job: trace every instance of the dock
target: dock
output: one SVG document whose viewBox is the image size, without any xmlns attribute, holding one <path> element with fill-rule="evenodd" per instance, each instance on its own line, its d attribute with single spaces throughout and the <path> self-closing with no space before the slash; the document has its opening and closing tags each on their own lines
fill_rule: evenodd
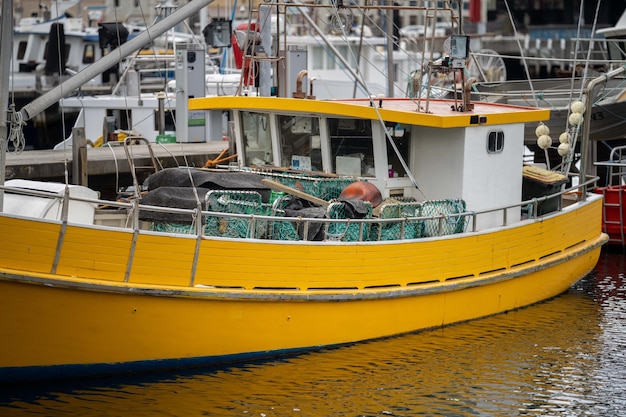
<svg viewBox="0 0 626 417">
<path fill-rule="evenodd" d="M 131 186 L 133 183 L 130 166 L 123 145 L 116 143 L 110 143 L 102 147 L 91 147 L 87 148 L 85 172 L 88 180 L 88 187 L 100 192 L 102 196 L 114 197 L 120 187 Z M 5 172 L 7 180 L 14 179 L 22 179 L 65 182 L 66 172 L 70 183 L 79 183 L 72 179 L 72 167 L 73 161 L 72 148 L 65 150 L 28 150 L 18 154 L 11 152 L 7 153 L 7 160 Z M 222 151 L 229 148 L 229 143 L 225 141 L 211 141 L 202 143 L 182 143 L 150 144 L 153 154 L 159 168 L 167 168 L 184 166 L 197 167 L 203 167 L 207 161 L 215 159 Z M 152 166 L 149 149 L 147 145 L 139 144 L 129 146 L 129 151 L 137 172 L 141 168 Z M 149 173 L 144 170 L 143 175 Z"/>
</svg>

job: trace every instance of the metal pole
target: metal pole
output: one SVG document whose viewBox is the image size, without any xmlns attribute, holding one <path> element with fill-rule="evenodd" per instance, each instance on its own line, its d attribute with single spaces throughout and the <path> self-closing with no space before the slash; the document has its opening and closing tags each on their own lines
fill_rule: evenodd
<svg viewBox="0 0 626 417">
<path fill-rule="evenodd" d="M 272 6 L 268 4 L 259 4 L 259 20 L 261 23 L 261 45 L 268 56 L 271 56 L 272 38 L 271 11 Z M 272 81 L 271 76 L 271 63 L 265 59 L 265 61 L 261 60 L 259 63 L 259 95 L 267 97 L 271 95 L 271 85 Z M 277 25 L 279 28 L 279 23 L 277 18 Z"/>
<path fill-rule="evenodd" d="M 5 182 L 5 176 L 6 158 L 8 134 L 7 117 L 7 113 L 9 98 L 9 89 L 11 66 L 11 54 L 12 48 L 8 47 L 13 44 L 13 0 L 3 0 L 2 5 L 2 18 L 0 32 L 0 37 L 5 45 L 5 47 L 0 55 L 0 147 L 0 185 L 3 186 Z M 0 211 L 4 210 L 3 209 L 4 192 L 0 189 Z"/>
<path fill-rule="evenodd" d="M 395 75 L 393 58 L 394 44 L 396 41 L 393 36 L 394 32 L 393 14 L 393 10 L 389 9 L 384 11 L 385 15 L 385 20 L 387 44 L 386 48 L 387 58 L 386 62 L 387 64 L 387 97 L 394 97 L 394 87 Z"/>
<path fill-rule="evenodd" d="M 583 125 L 583 133 L 581 141 L 580 180 L 581 184 L 585 183 L 587 178 L 588 174 L 594 174 L 595 168 L 593 164 L 594 158 L 594 154 L 590 148 L 590 129 L 592 108 L 596 93 L 596 89 L 601 85 L 605 83 L 610 79 L 620 74 L 625 72 L 625 67 L 622 66 L 590 81 L 585 89 L 585 109 Z M 585 198 L 587 186 L 582 187 L 582 198 Z"/>
</svg>

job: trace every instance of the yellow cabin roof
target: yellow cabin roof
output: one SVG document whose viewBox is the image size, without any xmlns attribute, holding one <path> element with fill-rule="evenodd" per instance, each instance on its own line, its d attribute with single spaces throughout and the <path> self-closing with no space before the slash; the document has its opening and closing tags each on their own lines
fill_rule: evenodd
<svg viewBox="0 0 626 417">
<path fill-rule="evenodd" d="M 380 119 L 387 121 L 409 124 L 443 128 L 466 127 L 474 125 L 494 125 L 545 121 L 549 119 L 550 111 L 545 109 L 473 101 L 474 110 L 470 112 L 460 112 L 451 110 L 455 100 L 430 99 L 428 113 L 424 112 L 426 101 L 403 98 L 382 98 L 382 107 L 379 107 L 379 98 L 374 99 L 372 108 L 369 99 L 317 100 L 271 97 L 243 96 L 215 96 L 211 97 L 189 99 L 189 110 L 231 109 L 253 111 L 269 111 L 285 113 L 322 114 L 338 117 Z M 422 108 L 421 112 L 417 112 L 418 106 Z"/>
</svg>

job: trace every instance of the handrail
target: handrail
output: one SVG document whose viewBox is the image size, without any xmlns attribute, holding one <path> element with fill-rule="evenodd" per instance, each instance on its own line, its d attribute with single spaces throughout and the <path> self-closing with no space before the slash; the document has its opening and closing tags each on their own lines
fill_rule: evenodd
<svg viewBox="0 0 626 417">
<path fill-rule="evenodd" d="M 156 173 L 159 169 L 149 140 L 143 137 L 139 136 L 129 136 L 124 139 L 123 144 L 124 149 L 127 160 L 129 167 L 133 180 L 134 192 L 137 197 L 140 193 L 140 185 L 137 176 L 137 169 L 152 169 L 155 171 L 151 173 Z M 139 167 L 135 166 L 135 161 L 131 154 L 129 147 L 133 142 L 142 142 L 146 145 L 149 152 L 149 156 L 152 164 L 152 167 L 143 166 Z"/>
<path fill-rule="evenodd" d="M 111 201 L 74 196 L 69 193 L 55 193 L 5 186 L 0 186 L 0 190 L 10 193 L 29 195 L 62 200 L 67 199 L 80 202 L 90 203 L 100 207 L 124 209 L 133 215 L 133 223 L 130 228 L 139 233 L 144 231 L 139 228 L 139 211 L 188 215 L 192 225 L 194 220 L 204 219 L 208 216 L 247 219 L 254 223 L 262 220 L 288 222 L 334 224 L 344 224 L 348 221 L 352 224 L 368 224 L 405 223 L 409 221 L 428 221 L 460 218 L 473 219 L 467 223 L 472 225 L 466 233 L 476 232 L 476 218 L 482 215 L 501 211 L 505 214 L 507 210 L 517 207 L 523 208 L 534 207 L 528 220 L 546 216 L 537 214 L 537 207 L 543 202 L 587 187 L 597 182 L 600 177 L 591 177 L 582 183 L 554 193 L 513 204 L 476 211 L 468 211 L 446 215 L 422 216 L 390 218 L 340 219 L 291 217 L 230 213 L 202 210 L 198 207 L 190 209 L 155 206 L 141 204 L 138 199 L 134 199 L 129 202 Z M 204 228 L 194 226 L 192 235 L 204 234 Z M 504 226 L 508 223 L 506 214 L 503 215 Z"/>
</svg>

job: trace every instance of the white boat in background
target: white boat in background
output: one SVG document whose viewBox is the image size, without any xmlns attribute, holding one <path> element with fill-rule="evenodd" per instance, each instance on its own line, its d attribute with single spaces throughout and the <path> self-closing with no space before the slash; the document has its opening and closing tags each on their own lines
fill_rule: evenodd
<svg viewBox="0 0 626 417">
<path fill-rule="evenodd" d="M 81 18 L 71 17 L 67 11 L 79 4 L 79 0 L 63 0 L 46 7 L 42 16 L 34 16 L 22 18 L 14 28 L 12 67 L 11 73 L 13 77 L 12 86 L 16 88 L 35 88 L 35 71 L 39 70 L 43 75 L 43 67 L 46 63 L 48 45 L 54 25 L 60 25 L 63 35 L 65 54 L 63 65 L 73 71 L 78 71 L 101 57 L 100 49 L 98 45 L 98 27 L 85 27 Z M 95 82 L 100 84 L 102 80 L 100 76 Z M 54 46 L 49 44 L 54 52 Z"/>
<path fill-rule="evenodd" d="M 60 105 L 67 111 L 77 111 L 74 127 L 82 130 L 90 146 L 101 146 L 110 141 L 121 141 L 129 135 L 142 137 L 152 143 L 158 142 L 165 143 L 181 141 L 183 137 L 176 125 L 177 99 L 181 98 L 181 90 L 177 90 L 175 76 L 165 77 L 165 72 L 171 71 L 174 59 L 173 55 L 161 55 L 143 54 L 129 60 L 128 68 L 111 94 L 86 95 L 80 94 L 60 99 Z M 220 73 L 214 65 L 208 65 L 207 71 L 212 73 L 203 72 L 204 84 L 199 84 L 192 96 L 214 95 L 235 95 L 241 88 L 241 72 Z M 72 147 L 74 136 L 70 136 L 56 145 L 54 149 L 60 150 Z M 206 45 L 196 45 L 195 52 L 203 56 L 202 62 L 210 58 L 205 55 Z M 202 140 L 222 140 L 224 135 L 220 133 L 215 137 L 209 137 Z M 154 78 L 147 80 L 145 73 L 156 74 Z M 141 63 L 146 63 L 149 67 L 145 70 Z M 163 62 L 156 65 L 160 72 L 155 69 L 156 62 Z"/>
<path fill-rule="evenodd" d="M 514 105 L 529 105 L 547 108 L 551 110 L 551 116 L 550 121 L 546 121 L 552 132 L 559 134 L 567 128 L 570 111 L 569 104 L 579 97 L 589 79 L 552 78 L 548 79 L 532 80 L 532 83 L 520 80 L 497 83 L 478 83 L 473 86 L 475 99 L 499 103 L 504 103 Z M 610 141 L 626 137 L 626 122 L 622 116 L 626 111 L 626 81 L 621 76 L 607 80 L 607 84 L 593 102 L 590 139 L 596 141 Z M 534 128 L 528 127 L 526 131 L 527 143 L 534 144 L 536 137 Z"/>
<path fill-rule="evenodd" d="M 99 26 L 86 25 L 82 17 L 72 17 L 68 11 L 80 5 L 80 0 L 58 0 L 45 7 L 42 16 L 23 17 L 14 28 L 11 87 L 16 89 L 41 88 L 48 88 L 58 83 L 58 79 L 81 71 L 122 43 L 146 29 L 145 25 L 109 22 L 97 22 Z M 163 51 L 172 50 L 175 44 L 197 40 L 198 36 L 184 32 L 171 32 L 153 40 L 145 47 L 153 51 Z M 119 75 L 119 70 L 97 75 L 89 84 L 95 86 L 110 85 L 116 81 Z M 178 7 L 168 2 L 157 6 L 160 19 L 170 13 Z M 46 75 L 57 75 L 48 81 Z M 110 81 L 110 75 L 115 75 Z"/>
</svg>

